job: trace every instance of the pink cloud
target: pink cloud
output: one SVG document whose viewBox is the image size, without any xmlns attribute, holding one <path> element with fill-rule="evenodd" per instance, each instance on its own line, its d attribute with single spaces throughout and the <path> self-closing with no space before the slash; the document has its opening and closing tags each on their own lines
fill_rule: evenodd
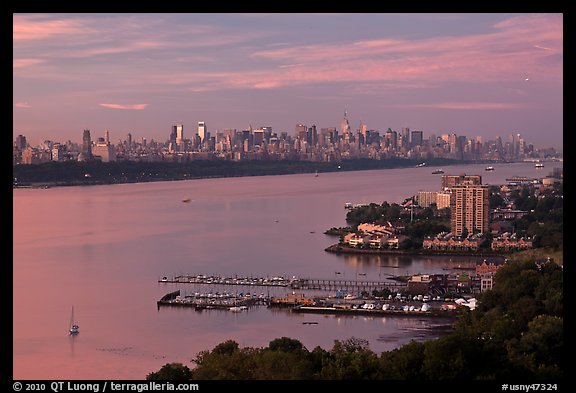
<svg viewBox="0 0 576 393">
<path fill-rule="evenodd" d="M 13 105 L 17 108 L 31 108 L 31 106 L 27 103 L 29 102 L 17 102 Z"/>
<path fill-rule="evenodd" d="M 562 15 L 546 14 L 511 18 L 495 25 L 492 32 L 475 35 L 435 37 L 416 40 L 382 38 L 341 44 L 320 44 L 277 48 L 258 51 L 252 54 L 254 58 L 300 65 L 296 67 L 279 66 L 274 70 L 236 76 L 231 84 L 257 88 L 274 87 L 319 82 L 365 81 L 384 82 L 388 81 L 409 82 L 428 80 L 436 82 L 447 81 L 462 81 L 485 82 L 515 80 L 522 75 L 539 75 L 539 80 L 562 82 L 562 63 L 557 61 L 552 63 L 546 60 L 552 50 L 562 54 L 563 38 Z"/>
<path fill-rule="evenodd" d="M 113 109 L 132 110 L 143 110 L 149 105 L 147 104 L 115 104 L 105 103 L 101 103 L 97 105 L 107 108 Z"/>
<path fill-rule="evenodd" d="M 77 21 L 72 19 L 58 20 L 40 20 L 34 16 L 20 15 L 13 15 L 13 41 L 20 41 L 44 39 L 56 35 L 69 34 L 81 31 L 83 26 Z"/>
<path fill-rule="evenodd" d="M 44 62 L 46 61 L 42 59 L 32 58 L 21 58 L 19 59 L 13 59 L 13 67 L 14 69 L 18 69 L 27 67 L 39 64 Z"/>
</svg>

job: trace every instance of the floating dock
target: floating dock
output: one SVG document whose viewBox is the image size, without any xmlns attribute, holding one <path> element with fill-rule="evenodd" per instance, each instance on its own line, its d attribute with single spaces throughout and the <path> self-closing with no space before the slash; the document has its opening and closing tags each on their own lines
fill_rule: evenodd
<svg viewBox="0 0 576 393">
<path fill-rule="evenodd" d="M 268 296 L 244 294 L 239 295 L 235 294 L 205 293 L 196 293 L 192 295 L 181 296 L 180 290 L 178 290 L 167 294 L 160 299 L 157 303 L 157 307 L 164 306 L 191 307 L 197 310 L 210 309 L 229 309 L 233 311 L 259 305 L 265 305 L 269 304 L 269 300 Z"/>
</svg>

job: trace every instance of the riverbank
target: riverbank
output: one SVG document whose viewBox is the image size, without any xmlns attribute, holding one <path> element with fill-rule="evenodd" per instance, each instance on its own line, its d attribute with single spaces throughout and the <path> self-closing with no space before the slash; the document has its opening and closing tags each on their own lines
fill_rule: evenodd
<svg viewBox="0 0 576 393">
<path fill-rule="evenodd" d="M 341 254 L 357 254 L 380 255 L 393 255 L 416 256 L 430 255 L 433 256 L 464 256 L 487 257 L 492 257 L 505 258 L 502 254 L 490 252 L 476 252 L 464 251 L 460 252 L 456 251 L 444 251 L 421 249 L 416 250 L 414 249 L 403 250 L 395 249 L 361 249 L 345 246 L 338 244 L 333 244 L 325 249 L 326 252 Z"/>
<path fill-rule="evenodd" d="M 394 158 L 385 160 L 359 159 L 346 160 L 339 162 L 321 162 L 286 160 L 278 161 L 261 160 L 257 161 L 196 160 L 182 163 L 168 162 L 146 162 L 122 161 L 105 163 L 97 161 L 79 162 L 75 161 L 63 162 L 50 162 L 41 164 L 13 166 L 13 180 L 15 188 L 32 187 L 50 187 L 115 184 L 217 178 L 295 174 L 318 174 L 331 172 L 405 168 L 415 167 L 423 160 Z M 461 164 L 480 163 L 476 162 L 436 158 L 425 161 L 429 166 L 447 166 Z"/>
</svg>

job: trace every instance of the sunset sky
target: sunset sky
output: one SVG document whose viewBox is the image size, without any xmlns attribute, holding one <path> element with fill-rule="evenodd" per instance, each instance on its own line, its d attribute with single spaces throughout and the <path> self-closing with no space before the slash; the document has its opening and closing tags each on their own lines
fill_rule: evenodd
<svg viewBox="0 0 576 393">
<path fill-rule="evenodd" d="M 424 131 L 425 139 L 431 134 L 453 133 L 486 140 L 517 133 L 537 147 L 563 147 L 563 15 L 555 14 L 276 14 L 14 14 L 13 19 L 13 135 L 23 134 L 33 146 L 44 140 L 81 142 L 83 129 L 90 129 L 94 140 L 108 130 L 113 144 L 131 132 L 134 139 L 167 141 L 172 125 L 183 122 L 185 138 L 196 132 L 197 121 L 205 121 L 209 130 L 271 126 L 276 131 L 294 133 L 295 123 L 338 128 L 345 110 L 354 131 L 363 120 L 369 128 L 382 131 L 407 127 Z"/>
</svg>

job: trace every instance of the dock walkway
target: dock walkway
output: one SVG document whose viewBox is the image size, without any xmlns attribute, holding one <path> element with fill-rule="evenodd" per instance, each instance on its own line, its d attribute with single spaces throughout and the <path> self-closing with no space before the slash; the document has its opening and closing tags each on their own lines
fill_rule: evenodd
<svg viewBox="0 0 576 393">
<path fill-rule="evenodd" d="M 380 290 L 386 288 L 392 290 L 402 289 L 406 287 L 406 283 L 390 280 L 378 280 L 374 281 L 368 280 L 334 279 L 300 278 L 293 276 L 290 278 L 279 276 L 271 278 L 267 277 L 231 277 L 217 276 L 195 275 L 178 275 L 170 279 L 165 276 L 158 282 L 167 283 L 211 284 L 224 285 L 234 285 L 276 287 L 286 287 L 291 289 L 308 290 L 334 291 L 339 290 L 358 291 L 372 291 L 376 289 Z"/>
</svg>

